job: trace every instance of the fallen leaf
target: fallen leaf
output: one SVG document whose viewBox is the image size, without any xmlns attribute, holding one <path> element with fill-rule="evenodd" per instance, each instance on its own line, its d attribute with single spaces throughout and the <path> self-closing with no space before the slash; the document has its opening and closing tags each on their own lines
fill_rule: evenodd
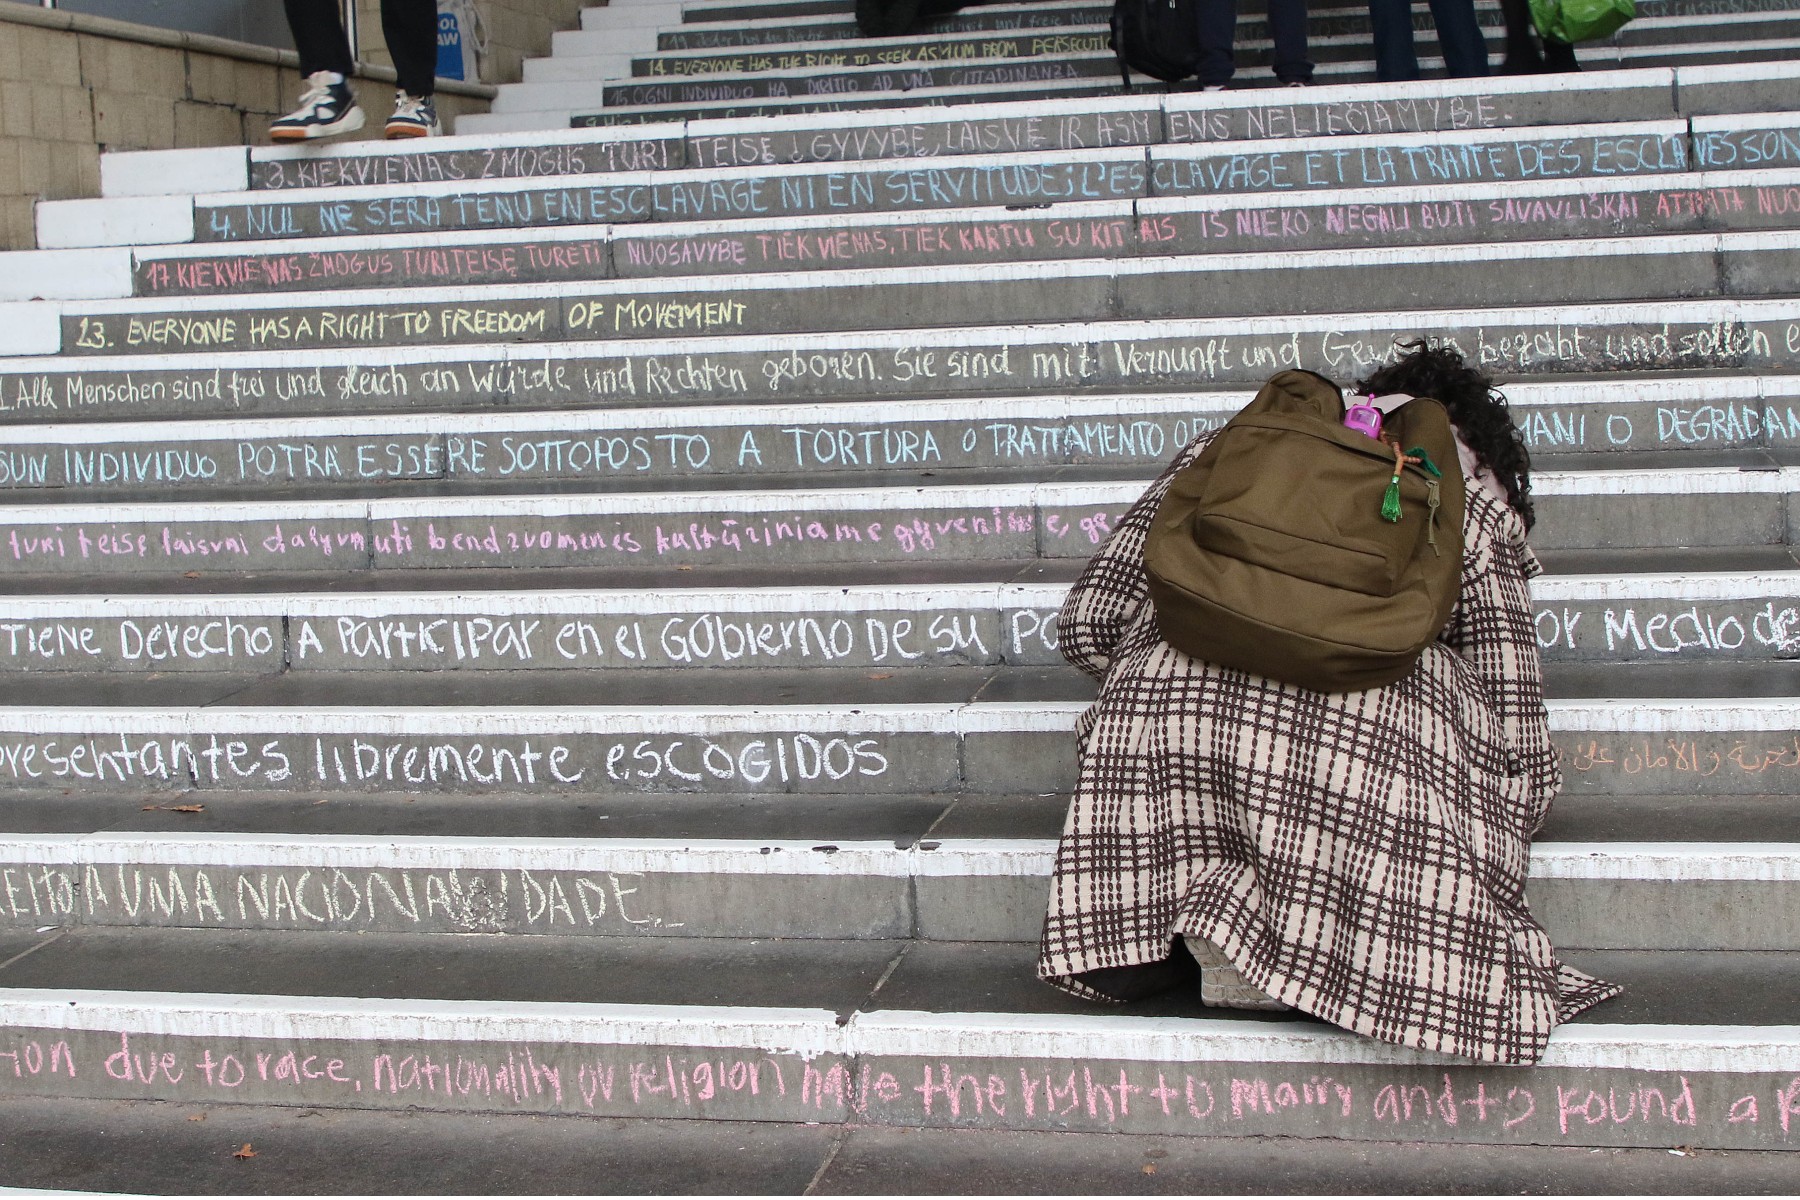
<svg viewBox="0 0 1800 1200">
<path fill-rule="evenodd" d="M 252 1158 L 257 1156 L 257 1152 L 252 1148 L 252 1144 L 247 1142 L 238 1150 L 234 1152 L 233 1158 L 244 1159 Z"/>
<path fill-rule="evenodd" d="M 675 569 L 678 571 L 690 571 L 694 569 L 692 565 L 678 565 Z"/>
<path fill-rule="evenodd" d="M 183 578 L 192 579 L 196 579 L 201 577 L 201 573 L 197 571 L 191 571 L 184 573 Z"/>
<path fill-rule="evenodd" d="M 191 1122 L 204 1122 L 207 1118 L 206 1113 L 199 1113 L 197 1114 L 188 1115 L 187 1120 Z"/>
<path fill-rule="evenodd" d="M 868 678 L 877 681 L 891 679 L 893 673 L 883 672 L 875 672 L 869 674 Z"/>
<path fill-rule="evenodd" d="M 1148 1175 L 1155 1175 L 1157 1172 L 1157 1166 L 1153 1163 L 1146 1163 L 1141 1169 L 1143 1174 Z"/>
<path fill-rule="evenodd" d="M 178 805 L 168 806 L 168 811 L 187 813 L 197 813 L 206 811 L 204 804 L 187 804 L 185 805 Z"/>
</svg>

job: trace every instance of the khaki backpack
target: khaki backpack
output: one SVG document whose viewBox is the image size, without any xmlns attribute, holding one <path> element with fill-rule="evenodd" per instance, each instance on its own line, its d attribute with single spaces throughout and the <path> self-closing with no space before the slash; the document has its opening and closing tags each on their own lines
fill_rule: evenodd
<svg viewBox="0 0 1800 1200">
<path fill-rule="evenodd" d="M 1155 517 L 1144 548 L 1150 595 L 1161 634 L 1171 645 L 1194 657 L 1322 692 L 1354 691 L 1388 684 L 1406 674 L 1449 619 L 1460 589 L 1464 492 L 1453 427 L 1441 403 L 1411 398 L 1385 417 L 1380 441 L 1343 424 L 1345 405 L 1338 386 L 1311 372 L 1285 371 L 1269 379 L 1249 405 L 1229 421 L 1193 463 L 1176 475 Z M 1411 457 L 1397 469 L 1396 443 Z"/>
</svg>

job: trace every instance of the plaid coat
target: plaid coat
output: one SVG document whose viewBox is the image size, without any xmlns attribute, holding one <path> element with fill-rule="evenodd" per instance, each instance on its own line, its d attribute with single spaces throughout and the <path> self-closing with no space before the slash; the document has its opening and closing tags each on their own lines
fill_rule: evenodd
<svg viewBox="0 0 1800 1200">
<path fill-rule="evenodd" d="M 1142 546 L 1170 479 L 1209 439 L 1190 444 L 1129 512 L 1074 585 L 1061 613 L 1060 647 L 1071 663 L 1102 680 L 1099 697 L 1077 723 L 1082 765 L 1057 856 L 1038 968 L 1039 977 L 1075 994 L 1104 999 L 1073 976 L 1088 970 L 1160 961 L 1177 933 L 1202 936 L 1219 946 L 1249 982 L 1290 1005 L 1350 1030 L 1389 1042 L 1497 1063 L 1534 1063 L 1557 1024 L 1619 990 L 1558 962 L 1546 933 L 1529 914 L 1524 894 L 1530 844 L 1562 782 L 1547 723 L 1527 579 L 1540 571 L 1514 512 L 1472 479 L 1468 485 L 1460 598 L 1447 628 L 1409 675 L 1386 687 L 1343 695 L 1312 692 L 1190 658 L 1159 638 L 1147 599 Z"/>
</svg>

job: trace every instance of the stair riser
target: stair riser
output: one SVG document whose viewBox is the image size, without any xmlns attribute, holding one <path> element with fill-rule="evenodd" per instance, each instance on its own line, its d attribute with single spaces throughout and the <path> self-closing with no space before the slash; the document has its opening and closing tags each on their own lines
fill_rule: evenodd
<svg viewBox="0 0 1800 1200">
<path fill-rule="evenodd" d="M 1662 244 L 1614 243 L 1611 253 L 1581 254 L 1579 271 L 1547 272 L 1543 253 L 1508 257 L 1500 249 L 1472 248 L 1427 264 L 1318 259 L 1247 264 L 1225 273 L 1204 258 L 1113 272 L 1084 261 L 1065 274 L 1054 265 L 1008 264 L 999 271 L 960 267 L 941 280 L 882 276 L 849 280 L 771 278 L 767 287 L 666 288 L 622 283 L 559 299 L 466 298 L 357 306 L 260 307 L 227 315 L 217 309 L 63 316 L 60 345 L 73 357 L 181 353 L 544 342 L 943 327 L 949 325 L 1056 323 L 1095 313 L 1128 320 L 1317 315 L 1342 311 L 1345 295 L 1356 294 L 1371 311 L 1404 311 L 1426 301 L 1442 306 L 1583 304 L 1647 298 L 1646 269 L 1655 270 L 1655 296 L 1721 298 L 1784 295 L 1800 272 L 1800 237 L 1742 247 L 1705 235 Z"/>
<path fill-rule="evenodd" d="M 128 861 L 102 848 L 59 855 L 52 845 L 28 852 L 0 849 L 0 929 L 63 926 L 590 936 L 757 937 L 1027 942 L 1038 939 L 1048 902 L 1050 844 L 1019 874 L 906 872 L 904 853 L 835 868 L 822 852 L 777 848 L 752 872 L 710 869 L 704 857 L 667 850 L 644 861 L 565 868 L 548 861 L 507 868 L 459 862 L 456 854 L 424 866 L 344 861 L 302 843 L 275 861 L 261 860 L 253 849 L 196 862 L 180 854 L 170 860 L 167 843 L 135 849 Z M 1529 882 L 1531 907 L 1560 947 L 1602 949 L 1791 951 L 1799 948 L 1800 882 L 1680 878 L 1564 879 L 1538 876 Z M 789 873 L 783 859 L 798 854 L 826 862 Z M 928 869 L 933 851 L 913 852 Z"/>
<path fill-rule="evenodd" d="M 0 491 L 26 495 L 75 488 L 85 498 L 130 493 L 154 483 L 164 495 L 200 498 L 253 488 L 311 487 L 328 496 L 351 486 L 377 489 L 405 481 L 438 480 L 505 486 L 562 480 L 663 486 L 762 477 L 855 485 L 871 475 L 891 471 L 1027 471 L 1062 465 L 1158 465 L 1198 433 L 1218 426 L 1236 409 L 1197 397 L 1152 408 L 1122 398 L 1112 412 L 1064 414 L 1049 406 L 1040 414 L 999 413 L 942 420 L 928 415 L 850 419 L 839 408 L 818 416 L 784 415 L 760 422 L 682 422 L 679 414 L 641 423 L 480 422 L 474 419 L 439 434 L 402 417 L 386 430 L 375 420 L 357 433 L 335 433 L 329 424 L 260 430 L 253 424 L 238 424 L 224 437 L 205 428 L 150 426 L 95 440 L 91 426 L 67 426 L 55 440 L 19 427 L 0 439 Z M 1786 450 L 1800 444 L 1800 402 L 1794 396 L 1648 399 L 1580 403 L 1573 392 L 1567 405 L 1514 408 L 1532 453 L 1591 456 L 1664 451 L 1671 466 L 1690 455 L 1720 450 Z"/>
<path fill-rule="evenodd" d="M 1221 253 L 1280 253 L 1345 248 L 1788 229 L 1800 224 L 1800 179 L 1783 172 L 1766 181 L 1725 187 L 1696 175 L 1638 186 L 1458 186 L 1391 198 L 1363 189 L 1315 201 L 1278 198 L 1238 206 L 1204 198 L 1088 202 L 1053 216 L 953 213 L 937 219 L 846 218 L 841 226 L 807 218 L 756 221 L 748 230 L 711 225 L 692 233 L 623 230 L 610 237 L 469 239 L 457 234 L 367 240 L 353 249 L 305 245 L 234 255 L 138 256 L 133 290 L 137 296 L 195 296 L 416 286 L 570 282 L 586 280 L 949 265 Z M 65 326 L 64 345 L 75 346 L 84 331 Z M 113 332 L 107 340 L 124 345 L 129 333 Z"/>
<path fill-rule="evenodd" d="M 315 727 L 280 713 L 235 715 L 231 724 L 203 709 L 192 719 L 131 711 L 58 714 L 29 725 L 10 717 L 0 759 L 0 784 L 27 791 L 80 788 L 93 793 L 134 794 L 162 790 L 361 793 L 387 791 L 496 796 L 523 791 L 580 798 L 599 793 L 950 794 L 959 790 L 996 795 L 1067 792 L 1075 783 L 1074 722 L 1082 704 L 1071 704 L 1024 723 L 958 732 L 947 708 L 902 729 L 869 717 L 830 715 L 785 722 L 733 713 L 731 722 L 699 714 L 674 733 L 650 720 L 616 715 L 579 722 L 526 713 L 502 727 L 471 722 L 455 714 L 401 725 L 327 711 Z M 1800 748 L 1793 728 L 1713 728 L 1675 719 L 1643 732 L 1621 732 L 1560 710 L 1552 714 L 1569 792 L 1587 795 L 1750 795 L 1783 793 L 1800 771 Z M 976 706 L 967 719 L 1000 720 L 987 706 Z"/>
<path fill-rule="evenodd" d="M 448 609 L 379 601 L 338 605 L 342 615 L 295 614 L 279 601 L 208 606 L 213 612 L 124 601 L 108 606 L 116 616 L 41 615 L 21 601 L 0 628 L 0 670 L 44 672 L 446 671 L 603 670 L 839 667 L 872 670 L 970 665 L 1061 666 L 1056 634 L 1057 598 L 1035 606 L 976 604 L 949 598 L 938 604 L 881 604 L 877 599 L 838 611 L 829 606 L 769 598 L 753 615 L 727 608 L 648 614 L 599 605 L 543 611 L 543 606 L 475 598 Z M 1541 649 L 1549 662 L 1763 662 L 1800 657 L 1800 592 L 1735 599 L 1694 599 L 1672 586 L 1668 595 L 1613 601 L 1539 599 L 1536 619 Z"/>
<path fill-rule="evenodd" d="M 118 509 L 115 515 L 48 509 L 0 518 L 0 568 L 16 576 L 122 574 L 172 578 L 190 571 L 354 572 L 415 569 L 627 566 L 657 563 L 692 565 L 801 565 L 1085 558 L 1123 512 L 1129 502 L 1115 489 L 1091 499 L 995 496 L 991 502 L 914 505 L 860 496 L 796 498 L 788 511 L 765 505 L 754 511 L 720 497 L 668 498 L 661 512 L 649 513 L 593 502 L 474 500 L 445 507 L 426 501 L 379 501 L 351 516 L 325 507 L 285 506 L 263 513 Z M 1536 543 L 1541 550 L 1788 545 L 1800 498 L 1764 493 L 1674 491 L 1659 495 L 1541 495 Z"/>
<path fill-rule="evenodd" d="M 1521 312 L 1416 312 L 1375 329 L 1361 312 L 1327 320 L 1269 318 L 1247 333 L 1241 323 L 1055 326 L 1020 330 L 923 330 L 916 333 L 688 340 L 680 343 L 581 344 L 521 349 L 362 351 L 351 364 L 332 352 L 293 353 L 272 364 L 269 356 L 95 359 L 91 362 L 0 361 L 0 414 L 13 423 L 471 409 L 527 403 L 537 409 L 765 401 L 801 402 L 982 395 L 1018 396 L 1036 389 L 1175 390 L 1215 384 L 1256 384 L 1283 367 L 1306 367 L 1347 381 L 1393 356 L 1393 338 L 1426 335 L 1451 339 L 1482 368 L 1497 376 L 1647 370 L 1787 371 L 1800 347 L 1800 311 L 1786 302 L 1692 302 L 1678 308 L 1655 305 Z M 1589 428 L 1596 445 L 1605 431 Z"/>
<path fill-rule="evenodd" d="M 1046 1048 L 1010 1053 L 997 1036 L 971 1038 L 950 1027 L 884 1052 L 803 1054 L 736 1044 L 717 1047 L 665 1035 L 664 1044 L 619 1045 L 597 1028 L 502 1041 L 468 1042 L 446 1028 L 359 1036 L 355 1017 L 245 1032 L 228 1016 L 174 1021 L 149 1030 L 141 1020 L 92 1018 L 80 1029 L 9 1022 L 6 1049 L 20 1058 L 19 1077 L 0 1079 L 8 1095 L 152 1099 L 179 1104 L 262 1103 L 325 1109 L 391 1109 L 871 1124 L 875 1125 L 1116 1132 L 1146 1135 L 1324 1137 L 1348 1141 L 1447 1141 L 1503 1144 L 1784 1149 L 1795 1108 L 1792 1055 L 1786 1049 L 1758 1055 L 1758 1069 L 1734 1068 L 1729 1050 L 1664 1069 L 1590 1065 L 1505 1068 L 1348 1058 L 1342 1046 L 1221 1048 L 1199 1063 L 1177 1053 L 1127 1058 Z"/>
</svg>

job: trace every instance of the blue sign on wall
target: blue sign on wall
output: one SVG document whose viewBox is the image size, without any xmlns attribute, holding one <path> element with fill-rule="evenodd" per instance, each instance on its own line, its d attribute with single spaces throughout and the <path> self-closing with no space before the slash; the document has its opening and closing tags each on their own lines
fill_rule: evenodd
<svg viewBox="0 0 1800 1200">
<path fill-rule="evenodd" d="M 438 56 L 436 74 L 441 78 L 461 80 L 466 78 L 465 70 L 464 31 L 455 12 L 440 10 L 438 16 Z"/>
</svg>

